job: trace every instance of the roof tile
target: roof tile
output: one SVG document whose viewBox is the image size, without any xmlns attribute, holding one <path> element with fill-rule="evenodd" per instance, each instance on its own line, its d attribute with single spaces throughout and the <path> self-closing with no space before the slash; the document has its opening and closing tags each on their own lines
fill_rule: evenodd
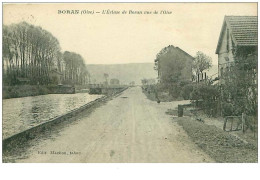
<svg viewBox="0 0 260 180">
<path fill-rule="evenodd" d="M 258 36 L 257 38 L 258 30 L 258 23 L 257 16 L 226 16 L 225 18 L 231 29 L 233 35 L 237 42 L 237 45 L 244 46 L 257 46 L 258 44 Z"/>
</svg>

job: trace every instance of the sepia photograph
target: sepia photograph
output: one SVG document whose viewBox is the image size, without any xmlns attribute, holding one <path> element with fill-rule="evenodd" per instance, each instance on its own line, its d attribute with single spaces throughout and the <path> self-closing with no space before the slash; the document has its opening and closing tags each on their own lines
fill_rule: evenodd
<svg viewBox="0 0 260 180">
<path fill-rule="evenodd" d="M 258 163 L 258 2 L 220 3 L 172 3 L 106 3 L 2 3 L 2 163 Z"/>
</svg>

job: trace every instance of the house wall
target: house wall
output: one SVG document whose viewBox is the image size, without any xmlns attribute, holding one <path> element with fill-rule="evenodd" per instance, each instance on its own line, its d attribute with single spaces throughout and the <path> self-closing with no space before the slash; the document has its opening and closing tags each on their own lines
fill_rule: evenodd
<svg viewBox="0 0 260 180">
<path fill-rule="evenodd" d="M 185 59 L 186 63 L 186 64 L 183 70 L 182 71 L 182 78 L 187 81 L 192 81 L 192 63 L 193 59 L 188 56 L 187 55 Z"/>
<path fill-rule="evenodd" d="M 232 51 L 235 47 L 233 47 L 232 38 L 231 39 L 232 33 L 231 35 L 230 30 L 227 30 L 227 26 L 225 24 L 225 27 L 223 33 L 221 42 L 218 54 L 218 73 L 221 80 L 222 73 L 229 69 L 230 65 L 234 63 L 234 57 Z M 229 45 L 229 47 L 227 50 L 227 45 Z"/>
<path fill-rule="evenodd" d="M 193 58 L 177 48 L 173 48 L 175 49 L 171 49 L 170 53 L 167 56 L 167 57 L 161 59 L 158 63 L 159 70 L 158 68 L 159 81 L 161 82 L 161 78 L 166 74 L 172 74 L 168 72 L 170 71 L 174 71 L 176 69 L 177 71 L 176 66 L 177 66 L 176 61 L 181 61 L 179 62 L 183 63 L 183 68 L 181 72 L 181 80 L 186 81 L 191 81 L 192 79 L 192 64 Z"/>
</svg>

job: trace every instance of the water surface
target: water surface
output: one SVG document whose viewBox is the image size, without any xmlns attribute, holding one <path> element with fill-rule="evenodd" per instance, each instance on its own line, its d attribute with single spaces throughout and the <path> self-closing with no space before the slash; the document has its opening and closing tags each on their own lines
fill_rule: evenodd
<svg viewBox="0 0 260 180">
<path fill-rule="evenodd" d="M 34 96 L 18 98 L 7 99 L 3 100 L 3 137 L 4 139 L 18 133 L 30 128 L 36 126 L 49 120 L 55 117 L 59 116 L 79 107 L 103 96 L 104 95 L 90 95 L 87 93 L 79 93 L 75 94 L 51 94 L 38 96 Z"/>
</svg>

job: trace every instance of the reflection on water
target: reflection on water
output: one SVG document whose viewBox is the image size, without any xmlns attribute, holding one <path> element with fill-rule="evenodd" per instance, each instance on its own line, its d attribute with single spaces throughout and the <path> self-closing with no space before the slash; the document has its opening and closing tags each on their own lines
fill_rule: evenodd
<svg viewBox="0 0 260 180">
<path fill-rule="evenodd" d="M 90 102 L 98 98 L 102 97 L 102 95 L 90 95 L 87 93 L 78 93 L 76 94 L 53 94 L 45 95 L 30 97 L 16 98 L 3 100 L 3 137 L 4 139 L 25 130 L 40 124 L 49 120 L 52 118 L 56 117 Z"/>
</svg>

